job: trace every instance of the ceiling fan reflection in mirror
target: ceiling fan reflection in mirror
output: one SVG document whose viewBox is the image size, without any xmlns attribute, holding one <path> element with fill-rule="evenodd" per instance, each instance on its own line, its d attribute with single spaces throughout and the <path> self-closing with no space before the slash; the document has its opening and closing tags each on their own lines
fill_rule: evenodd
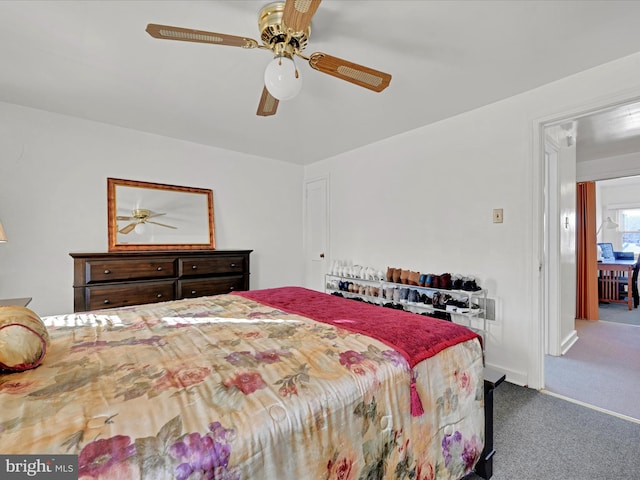
<svg viewBox="0 0 640 480">
<path fill-rule="evenodd" d="M 130 223 L 117 231 L 121 234 L 128 234 L 133 231 L 138 234 L 144 234 L 146 229 L 145 224 L 151 224 L 173 229 L 177 229 L 177 227 L 149 220 L 149 219 L 164 215 L 167 213 L 154 213 L 147 209 L 134 209 L 131 216 L 117 216 L 116 221 L 129 221 Z"/>
<path fill-rule="evenodd" d="M 257 112 L 258 116 L 269 116 L 275 114 L 280 100 L 287 100 L 296 96 L 302 87 L 302 79 L 294 60 L 296 56 L 306 60 L 313 69 L 379 93 L 388 86 L 392 75 L 320 52 L 306 56 L 301 53 L 306 47 L 309 41 L 311 20 L 322 0 L 288 0 L 268 4 L 260 10 L 258 21 L 262 44 L 251 38 L 164 25 L 149 24 L 145 30 L 154 38 L 240 47 L 247 49 L 257 48 L 270 50 L 274 57 L 265 70 L 264 86 Z"/>
</svg>

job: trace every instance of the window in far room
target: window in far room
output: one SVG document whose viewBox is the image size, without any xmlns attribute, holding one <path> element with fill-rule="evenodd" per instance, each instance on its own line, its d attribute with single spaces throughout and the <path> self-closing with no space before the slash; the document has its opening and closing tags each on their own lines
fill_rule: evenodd
<svg viewBox="0 0 640 480">
<path fill-rule="evenodd" d="M 618 215 L 619 233 L 621 237 L 622 251 L 630 252 L 634 252 L 636 255 L 640 253 L 640 208 L 618 209 Z"/>
</svg>

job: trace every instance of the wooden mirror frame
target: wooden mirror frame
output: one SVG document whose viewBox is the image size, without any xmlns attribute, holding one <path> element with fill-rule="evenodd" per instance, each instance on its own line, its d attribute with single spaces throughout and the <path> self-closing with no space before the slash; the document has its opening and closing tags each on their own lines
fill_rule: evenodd
<svg viewBox="0 0 640 480">
<path fill-rule="evenodd" d="M 212 190 L 113 178 L 107 178 L 108 240 L 108 248 L 109 252 L 152 250 L 215 250 L 215 239 Z M 139 234 L 132 230 L 125 235 L 138 235 L 126 237 L 120 232 L 127 223 L 135 220 L 118 220 L 118 217 L 132 216 L 135 209 L 146 209 L 156 214 L 152 221 L 163 224 L 145 224 L 144 230 L 148 228 L 149 232 Z"/>
</svg>

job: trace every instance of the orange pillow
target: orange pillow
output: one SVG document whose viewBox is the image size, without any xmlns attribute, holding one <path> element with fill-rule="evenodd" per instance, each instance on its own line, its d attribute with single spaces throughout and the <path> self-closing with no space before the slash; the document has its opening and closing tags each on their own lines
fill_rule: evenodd
<svg viewBox="0 0 640 480">
<path fill-rule="evenodd" d="M 17 371 L 22 371 L 37 367 L 42 361 L 46 353 L 49 342 L 49 334 L 43 322 L 39 316 L 28 308 L 19 306 L 0 306 L 0 370 Z"/>
</svg>

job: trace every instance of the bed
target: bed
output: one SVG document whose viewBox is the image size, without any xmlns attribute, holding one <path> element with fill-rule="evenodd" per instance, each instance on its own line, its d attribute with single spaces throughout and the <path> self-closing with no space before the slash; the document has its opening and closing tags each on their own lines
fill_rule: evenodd
<svg viewBox="0 0 640 480">
<path fill-rule="evenodd" d="M 78 476 L 82 479 L 395 479 L 460 479 L 474 469 L 484 447 L 483 352 L 479 335 L 451 322 L 358 302 L 297 287 L 283 287 L 43 318 L 51 341 L 40 366 L 21 372 L 0 374 L 0 442 L 2 454 L 78 454 Z"/>
</svg>

